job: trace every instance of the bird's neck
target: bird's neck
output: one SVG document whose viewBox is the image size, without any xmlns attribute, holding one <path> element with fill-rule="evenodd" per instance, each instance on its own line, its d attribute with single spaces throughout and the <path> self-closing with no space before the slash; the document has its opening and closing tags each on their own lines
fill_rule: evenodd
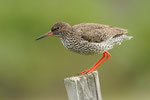
<svg viewBox="0 0 150 100">
<path fill-rule="evenodd" d="M 67 33 L 60 38 L 62 42 L 62 43 L 66 48 L 71 49 L 74 43 L 78 43 L 76 42 L 80 40 L 74 35 L 70 33 Z"/>
</svg>

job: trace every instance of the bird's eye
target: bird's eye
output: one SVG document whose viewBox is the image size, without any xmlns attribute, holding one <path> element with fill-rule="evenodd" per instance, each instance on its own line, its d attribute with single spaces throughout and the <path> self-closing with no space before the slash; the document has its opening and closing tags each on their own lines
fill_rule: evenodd
<svg viewBox="0 0 150 100">
<path fill-rule="evenodd" d="M 54 29 L 59 30 L 61 28 L 58 26 Z"/>
<path fill-rule="evenodd" d="M 51 30 L 54 31 L 60 30 L 62 28 L 59 26 L 55 26 L 54 28 L 53 26 Z"/>
</svg>

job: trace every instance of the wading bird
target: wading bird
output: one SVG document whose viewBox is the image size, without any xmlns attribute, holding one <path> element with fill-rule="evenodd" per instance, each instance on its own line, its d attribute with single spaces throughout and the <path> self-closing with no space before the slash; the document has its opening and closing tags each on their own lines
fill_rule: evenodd
<svg viewBox="0 0 150 100">
<path fill-rule="evenodd" d="M 64 46 L 68 49 L 75 52 L 82 54 L 89 55 L 103 53 L 103 56 L 99 59 L 95 65 L 94 65 L 89 69 L 79 73 L 82 74 L 86 74 L 91 72 L 95 70 L 104 62 L 110 57 L 110 53 L 109 55 L 108 50 L 112 49 L 114 45 L 120 45 L 123 40 L 128 40 L 132 38 L 132 36 L 129 36 L 125 35 L 127 32 L 127 30 L 122 28 L 115 27 L 113 26 L 100 24 L 92 23 L 83 23 L 72 26 L 65 22 L 58 22 L 52 26 L 51 31 L 47 33 L 36 39 L 37 40 L 52 35 L 57 37 L 60 38 Z"/>
</svg>

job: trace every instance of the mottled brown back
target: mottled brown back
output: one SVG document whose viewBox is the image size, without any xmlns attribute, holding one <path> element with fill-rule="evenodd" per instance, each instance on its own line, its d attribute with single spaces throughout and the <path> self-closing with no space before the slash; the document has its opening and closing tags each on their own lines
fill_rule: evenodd
<svg viewBox="0 0 150 100">
<path fill-rule="evenodd" d="M 111 26 L 109 25 L 98 24 L 92 23 L 83 23 L 76 25 L 72 26 L 73 30 L 79 31 L 75 33 L 79 35 L 80 35 L 82 39 L 86 40 L 90 42 L 95 42 L 99 43 L 108 39 L 112 37 L 113 38 L 115 38 L 124 34 L 128 32 L 126 31 L 128 30 L 120 28 Z"/>
</svg>

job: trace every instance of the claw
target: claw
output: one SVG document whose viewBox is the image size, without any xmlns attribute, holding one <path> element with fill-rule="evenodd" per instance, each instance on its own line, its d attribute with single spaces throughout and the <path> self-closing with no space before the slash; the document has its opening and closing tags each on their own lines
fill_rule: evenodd
<svg viewBox="0 0 150 100">
<path fill-rule="evenodd" d="M 78 74 L 83 75 L 84 75 L 89 73 L 93 71 L 90 71 L 93 69 L 89 69 L 84 71 L 83 71 Z"/>
</svg>

